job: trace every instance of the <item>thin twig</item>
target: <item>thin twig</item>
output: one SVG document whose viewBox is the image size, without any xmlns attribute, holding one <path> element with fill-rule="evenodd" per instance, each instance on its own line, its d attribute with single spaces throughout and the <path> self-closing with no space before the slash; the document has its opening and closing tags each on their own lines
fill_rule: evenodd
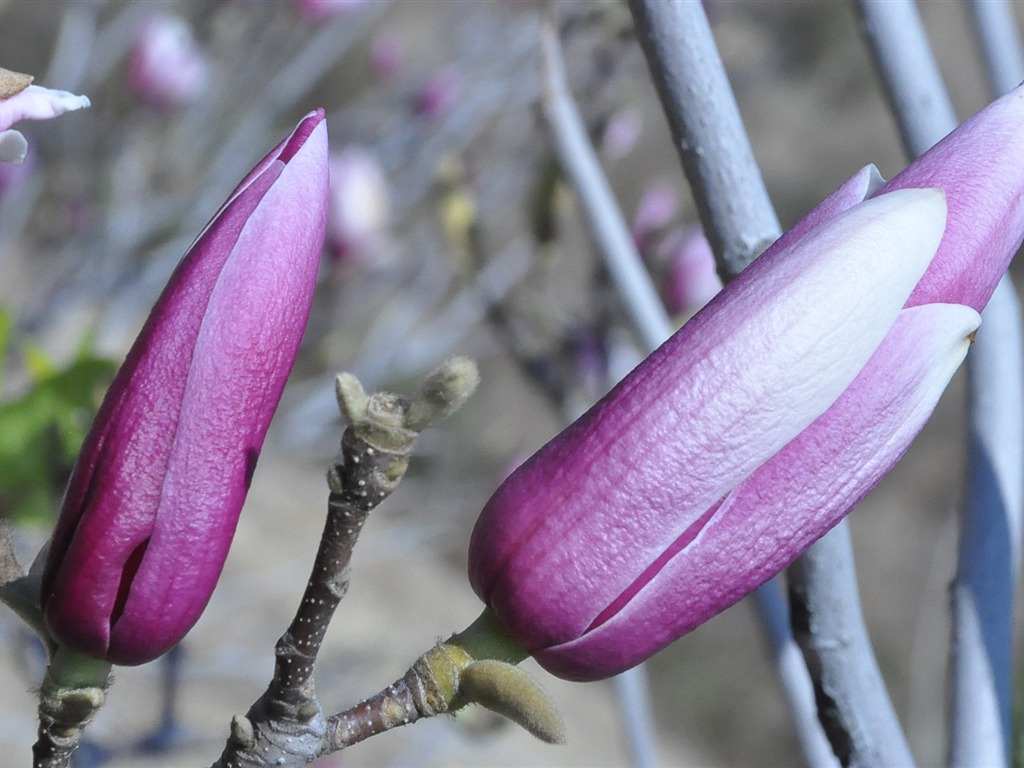
<svg viewBox="0 0 1024 768">
<path fill-rule="evenodd" d="M 308 760 L 320 754 L 327 727 L 315 694 L 313 671 L 322 641 L 336 609 L 348 589 L 351 557 L 360 532 L 370 512 L 398 486 L 392 466 L 407 461 L 408 449 L 398 453 L 375 449 L 358 436 L 350 426 L 343 435 L 341 456 L 329 475 L 330 490 L 326 522 L 309 580 L 294 618 L 275 648 L 276 664 L 273 678 L 265 693 L 242 719 L 237 717 L 232 724 L 232 736 L 216 766 L 257 766 L 294 764 L 294 755 L 304 754 Z"/>
<path fill-rule="evenodd" d="M 885 94 L 899 129 L 906 154 L 912 158 L 921 155 L 953 129 L 958 122 L 913 0 L 857 0 L 855 4 L 860 15 L 862 30 L 885 88 Z"/>
<path fill-rule="evenodd" d="M 653 351 L 671 335 L 672 327 L 654 286 L 633 243 L 629 231 L 606 177 L 601 168 L 578 111 L 567 86 L 558 37 L 553 25 L 549 20 L 542 28 L 542 48 L 544 67 L 544 89 L 541 106 L 559 162 L 579 198 L 583 214 L 631 320 L 645 347 Z"/>
<path fill-rule="evenodd" d="M 236 716 L 231 723 L 231 736 L 214 768 L 260 768 L 264 766 L 299 766 L 338 748 L 328 736 L 328 724 L 315 693 L 314 666 L 324 637 L 336 609 L 348 589 L 352 553 L 368 514 L 393 492 L 404 475 L 416 437 L 424 428 L 441 420 L 458 408 L 475 388 L 478 379 L 475 364 L 465 359 L 452 359 L 426 379 L 417 398 L 410 400 L 386 393 L 367 395 L 354 377 L 345 373 L 337 378 L 337 399 L 349 425 L 343 434 L 340 456 L 328 474 L 329 495 L 327 520 L 307 586 L 293 621 L 275 646 L 276 661 L 274 675 L 266 691 L 244 716 Z M 380 702 L 386 710 L 369 712 L 370 719 L 390 716 L 390 702 Z"/>
<path fill-rule="evenodd" d="M 559 162 L 580 200 L 583 214 L 603 256 L 604 263 L 621 298 L 634 328 L 648 351 L 653 351 L 673 333 L 673 327 L 633 241 L 568 88 L 560 43 L 553 23 L 549 18 L 542 28 L 544 88 L 541 107 Z M 623 708 L 632 701 L 625 723 L 635 766 L 655 765 L 656 742 L 653 718 L 645 702 L 650 700 L 644 667 L 636 667 L 617 685 L 618 697 Z M 643 710 L 636 710 L 635 702 L 644 702 Z"/>
<path fill-rule="evenodd" d="M 951 587 L 952 628 L 948 746 L 950 766 L 1010 765 L 1012 752 L 1013 613 L 1016 583 L 1019 577 L 1022 509 L 1022 468 L 1024 464 L 1024 403 L 1020 400 L 1024 382 L 1024 367 L 1019 300 L 1008 277 L 1002 278 L 982 314 L 984 333 L 979 333 L 968 360 L 969 436 L 967 490 L 961 513 L 957 571 Z"/>
<path fill-rule="evenodd" d="M 430 694 L 431 678 L 424 679 L 415 665 L 405 676 L 374 696 L 343 712 L 330 716 L 327 720 L 327 731 L 324 742 L 323 753 L 328 754 L 340 750 L 397 727 L 413 723 L 420 719 L 437 715 L 445 711 L 434 706 Z"/>
<path fill-rule="evenodd" d="M 951 766 L 965 766 L 971 761 L 999 762 L 994 753 L 1001 744 L 1005 763 L 1012 761 L 1012 661 L 1014 592 L 1020 576 L 1022 531 L 1024 524 L 1024 330 L 1021 326 L 1021 304 L 1009 276 L 1002 279 L 982 315 L 985 328 L 968 361 L 971 436 L 968 466 L 968 490 L 963 512 L 958 569 L 953 588 L 953 618 L 952 697 L 949 753 Z M 1024 76 L 1024 50 L 1010 4 L 1002 0 L 970 0 L 968 6 L 988 75 L 990 89 L 996 97 L 1014 89 Z"/>
<path fill-rule="evenodd" d="M 913 766 L 913 760 L 887 696 L 873 654 L 862 652 L 871 646 L 861 613 L 848 526 L 838 526 L 826 535 L 828 547 L 813 547 L 790 567 L 790 592 L 794 629 L 812 673 L 819 713 L 835 753 L 842 765 L 864 768 L 897 768 Z M 883 708 L 863 706 L 863 702 L 882 703 Z M 834 553 L 845 550 L 845 557 L 835 558 Z"/>
</svg>

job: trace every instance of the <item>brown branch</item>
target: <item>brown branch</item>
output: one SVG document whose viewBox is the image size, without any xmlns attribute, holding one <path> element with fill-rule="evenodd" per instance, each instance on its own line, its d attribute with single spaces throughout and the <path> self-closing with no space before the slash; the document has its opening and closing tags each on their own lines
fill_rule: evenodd
<svg viewBox="0 0 1024 768">
<path fill-rule="evenodd" d="M 292 622 L 275 647 L 275 673 L 267 689 L 245 715 L 233 718 L 230 737 L 214 768 L 303 765 L 324 753 L 328 727 L 315 692 L 314 668 L 321 644 L 335 611 L 348 589 L 352 552 L 368 514 L 395 490 L 405 472 L 415 439 L 422 430 L 451 413 L 462 404 L 477 385 L 476 365 L 466 359 L 453 359 L 426 380 L 418 396 L 412 401 L 387 393 L 366 394 L 355 377 L 344 374 L 337 378 L 338 402 L 349 424 L 343 435 L 340 456 L 328 474 L 329 495 L 327 520 L 306 589 Z"/>
<path fill-rule="evenodd" d="M 379 693 L 350 709 L 329 718 L 323 754 L 340 750 L 378 734 L 423 718 L 456 711 L 469 704 L 478 704 L 514 721 L 538 738 L 549 743 L 564 743 L 566 735 L 564 722 L 553 702 L 535 681 L 515 666 L 527 653 L 507 637 L 491 613 L 486 610 L 479 620 L 465 631 L 436 646 L 419 658 L 402 678 Z"/>
<path fill-rule="evenodd" d="M 420 719 L 451 711 L 439 692 L 437 681 L 424 669 L 422 662 L 418 662 L 403 677 L 380 692 L 346 711 L 333 715 L 327 719 L 327 731 L 322 754 L 328 754 L 342 749 L 399 726 L 410 724 Z"/>
</svg>

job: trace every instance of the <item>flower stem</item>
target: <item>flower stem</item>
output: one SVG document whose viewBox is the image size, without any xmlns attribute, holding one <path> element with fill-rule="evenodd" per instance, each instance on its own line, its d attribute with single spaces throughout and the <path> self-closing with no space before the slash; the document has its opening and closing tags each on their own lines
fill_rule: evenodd
<svg viewBox="0 0 1024 768">
<path fill-rule="evenodd" d="M 62 768 L 69 765 L 71 757 L 81 742 L 85 728 L 105 701 L 106 692 L 111 680 L 111 664 L 84 656 L 58 647 L 51 657 L 40 690 L 38 741 L 33 746 L 33 768 Z"/>
<path fill-rule="evenodd" d="M 337 395 L 340 408 L 349 425 L 342 437 L 340 455 L 328 473 L 328 516 L 306 588 L 294 618 L 275 646 L 275 673 L 267 689 L 245 715 L 233 718 L 229 740 L 214 768 L 256 768 L 268 765 L 299 766 L 333 750 L 328 725 L 315 692 L 314 667 L 326 631 L 349 585 L 351 557 L 360 532 L 370 512 L 394 491 L 405 473 L 416 437 L 422 430 L 446 417 L 464 403 L 479 380 L 474 362 L 455 357 L 425 380 L 417 397 L 411 400 L 387 393 L 366 394 L 356 378 L 345 373 L 337 377 Z M 382 730 L 394 708 L 389 701 L 379 717 Z"/>
</svg>

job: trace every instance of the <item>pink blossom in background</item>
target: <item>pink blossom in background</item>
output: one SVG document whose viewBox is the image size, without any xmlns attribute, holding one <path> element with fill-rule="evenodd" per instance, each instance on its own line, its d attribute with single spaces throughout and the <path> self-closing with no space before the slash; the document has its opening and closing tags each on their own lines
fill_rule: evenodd
<svg viewBox="0 0 1024 768">
<path fill-rule="evenodd" d="M 660 286 L 660 292 L 667 311 L 672 315 L 691 315 L 702 307 L 720 291 L 723 285 L 716 268 L 714 254 L 710 244 L 699 226 L 674 231 L 666 239 L 662 248 L 664 256 L 664 269 Z"/>
<path fill-rule="evenodd" d="M 458 100 L 461 95 L 462 85 L 461 77 L 452 69 L 445 68 L 436 72 L 427 79 L 416 93 L 413 100 L 414 111 L 420 116 L 431 119 L 436 118 L 448 111 Z"/>
<path fill-rule="evenodd" d="M 171 108 L 186 105 L 198 99 L 206 89 L 209 77 L 206 59 L 186 21 L 180 17 L 161 14 L 150 18 L 141 26 L 129 56 L 128 67 L 128 84 L 135 96 L 150 105 L 162 108 Z"/>
<path fill-rule="evenodd" d="M 49 631 L 63 648 L 118 664 L 140 664 L 154 659 L 179 642 L 201 615 L 220 575 L 265 436 L 294 361 L 310 310 L 325 229 L 328 184 L 326 127 L 322 110 L 312 113 L 243 180 L 181 260 L 106 395 L 74 468 L 49 548 L 42 580 L 42 606 Z"/>
<path fill-rule="evenodd" d="M 15 124 L 24 120 L 43 120 L 55 118 L 67 112 L 89 107 L 90 103 L 89 98 L 67 92 L 29 84 L 27 88 L 6 99 L 0 99 L 0 162 L 13 163 L 21 163 L 25 158 L 28 148 L 27 142 L 20 132 L 11 128 Z"/>
<path fill-rule="evenodd" d="M 374 37 L 371 48 L 371 66 L 375 74 L 383 80 L 389 79 L 401 68 L 404 56 L 404 46 L 400 38 L 392 34 L 382 33 Z"/>
<path fill-rule="evenodd" d="M 374 246 L 387 225 L 390 217 L 390 195 L 386 178 L 375 156 L 366 149 L 351 145 L 332 155 L 330 161 L 330 202 L 327 235 L 327 244 L 331 254 L 336 260 L 367 263 L 372 260 Z"/>
<path fill-rule="evenodd" d="M 674 188 L 665 183 L 655 182 L 647 187 L 642 194 L 631 224 L 631 234 L 638 251 L 643 255 L 647 256 L 654 242 L 675 216 L 678 210 L 678 196 Z"/>
<path fill-rule="evenodd" d="M 369 4 L 370 0 L 295 0 L 300 14 L 311 21 L 322 21 L 339 14 L 356 11 Z"/>
<path fill-rule="evenodd" d="M 601 138 L 601 146 L 602 152 L 607 159 L 613 161 L 622 159 L 632 152 L 643 132 L 643 119 L 638 109 L 627 107 L 618 110 L 609 117 Z"/>
</svg>

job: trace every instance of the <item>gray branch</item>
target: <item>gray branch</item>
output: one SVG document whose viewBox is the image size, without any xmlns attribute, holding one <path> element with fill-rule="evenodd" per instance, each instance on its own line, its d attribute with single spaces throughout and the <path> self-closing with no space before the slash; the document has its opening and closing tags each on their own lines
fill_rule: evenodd
<svg viewBox="0 0 1024 768">
<path fill-rule="evenodd" d="M 673 328 L 633 242 L 628 228 L 587 134 L 583 121 L 568 89 L 557 33 L 549 22 L 542 29 L 542 51 L 544 59 L 544 88 L 541 105 L 559 163 L 577 195 L 589 231 L 593 236 L 634 328 L 647 349 L 652 352 L 671 335 Z"/>
<path fill-rule="evenodd" d="M 780 235 L 780 227 L 755 159 L 701 3 L 694 0 L 630 0 L 629 6 L 684 169 L 694 191 L 701 223 L 716 255 L 720 272 L 726 280 L 735 276 Z"/>
<path fill-rule="evenodd" d="M 826 731 L 842 765 L 863 768 L 905 768 L 914 764 L 893 709 L 873 655 L 860 653 L 856 649 L 871 648 L 861 613 L 848 526 L 837 526 L 820 541 L 828 545 L 813 547 L 790 567 L 790 593 L 794 627 L 815 681 L 815 694 Z M 880 706 L 864 706 L 866 701 Z"/>
<path fill-rule="evenodd" d="M 1006 0 L 968 0 L 967 4 L 986 69 L 991 90 L 997 95 L 1007 93 L 1019 84 L 1024 76 L 1024 52 L 1011 6 Z"/>
</svg>

